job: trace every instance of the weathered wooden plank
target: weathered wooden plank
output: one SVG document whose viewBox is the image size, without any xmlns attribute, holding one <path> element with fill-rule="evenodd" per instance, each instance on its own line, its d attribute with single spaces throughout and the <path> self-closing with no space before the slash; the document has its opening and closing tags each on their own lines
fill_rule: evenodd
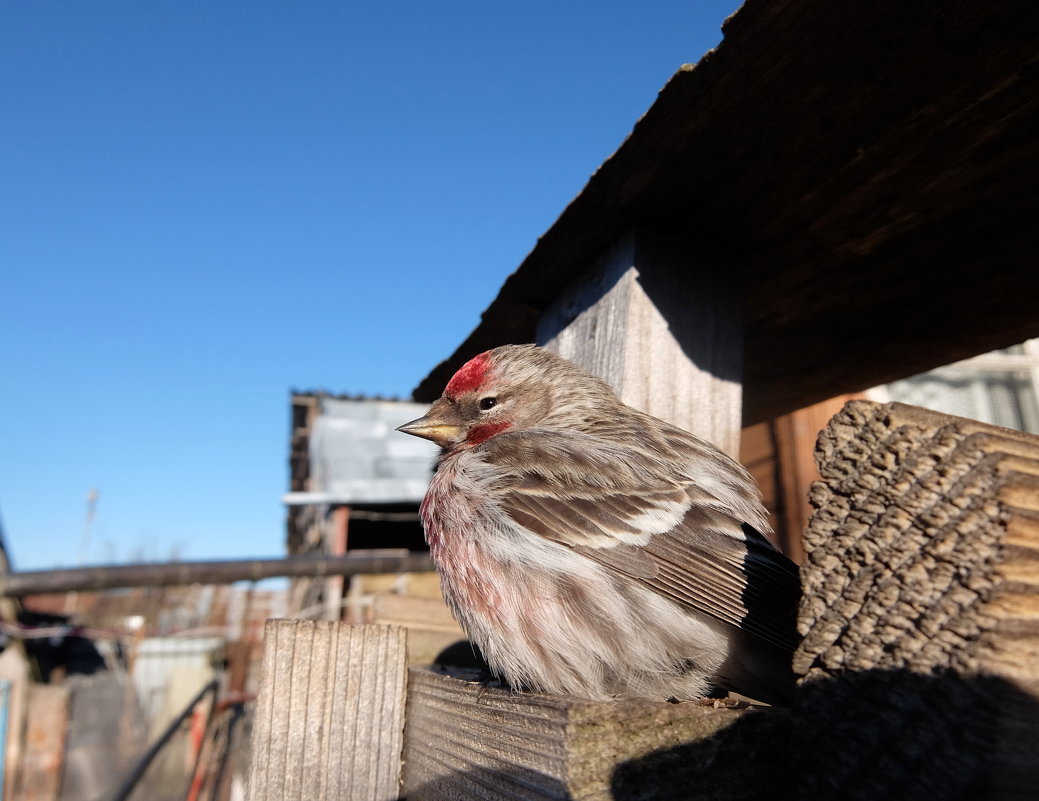
<svg viewBox="0 0 1039 801">
<path fill-rule="evenodd" d="M 58 801 L 61 784 L 62 768 L 69 709 L 69 687 L 57 685 L 30 685 L 28 692 L 28 704 L 32 714 L 27 716 L 23 758 L 17 778 L 18 786 L 14 796 L 22 801 Z"/>
<path fill-rule="evenodd" d="M 820 438 L 817 450 L 823 481 L 812 489 L 814 514 L 805 533 L 804 598 L 798 622 L 804 639 L 794 658 L 795 671 L 802 676 L 794 740 L 830 765 L 826 772 L 804 770 L 800 790 L 818 797 L 1032 798 L 1039 781 L 1039 574 L 1039 437 L 897 404 L 880 405 L 858 400 L 846 406 Z"/>
<path fill-rule="evenodd" d="M 741 424 L 741 381 L 743 340 L 740 295 L 740 265 L 709 250 L 705 244 L 640 230 L 624 237 L 583 276 L 544 310 L 538 326 L 537 342 L 578 363 L 608 381 L 626 403 L 671 422 L 711 442 L 733 457 L 738 455 Z M 689 268 L 698 261 L 712 264 L 712 269 L 698 272 Z"/>
<path fill-rule="evenodd" d="M 402 628 L 385 626 L 356 626 L 332 621 L 272 620 L 266 625 L 263 665 L 257 701 L 248 797 L 252 801 L 390 801 L 399 797 L 403 729 L 406 661 L 406 635 Z"/>
<path fill-rule="evenodd" d="M 404 626 L 408 631 L 408 642 L 409 664 L 426 665 L 435 662 L 443 650 L 467 638 L 441 597 L 427 598 L 391 593 L 381 593 L 373 599 L 371 622 Z"/>
<path fill-rule="evenodd" d="M 409 673 L 409 699 L 405 743 L 405 794 L 409 801 L 444 801 L 460 799 L 535 801 L 551 799 L 586 801 L 615 799 L 612 788 L 616 766 L 658 750 L 708 739 L 747 715 L 764 715 L 770 712 L 686 702 L 679 704 L 633 701 L 598 703 L 560 696 L 511 692 L 413 667 Z M 648 780 L 647 799 L 668 786 L 667 774 Z"/>
</svg>

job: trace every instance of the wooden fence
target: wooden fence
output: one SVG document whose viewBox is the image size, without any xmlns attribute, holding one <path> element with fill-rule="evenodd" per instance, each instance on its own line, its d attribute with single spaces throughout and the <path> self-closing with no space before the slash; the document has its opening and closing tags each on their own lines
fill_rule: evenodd
<svg viewBox="0 0 1039 801">
<path fill-rule="evenodd" d="M 811 491 L 815 512 L 804 536 L 806 555 L 799 625 L 803 640 L 793 660 L 800 681 L 796 701 L 790 710 L 735 703 L 596 703 L 556 696 L 513 693 L 406 665 L 406 633 L 400 628 L 273 620 L 269 624 L 253 744 L 249 796 L 252 801 L 331 800 L 563 799 L 637 801 L 672 799 L 904 799 L 1036 798 L 1039 789 L 1039 437 L 903 406 L 856 401 L 847 405 L 820 437 L 817 454 L 823 478 Z"/>
</svg>

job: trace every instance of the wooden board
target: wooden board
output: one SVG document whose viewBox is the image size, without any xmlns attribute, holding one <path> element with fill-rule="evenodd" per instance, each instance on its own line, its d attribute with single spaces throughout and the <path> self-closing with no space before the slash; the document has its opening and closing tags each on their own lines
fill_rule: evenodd
<svg viewBox="0 0 1039 801">
<path fill-rule="evenodd" d="M 702 437 L 735 458 L 738 454 L 741 422 L 743 331 L 739 299 L 741 266 L 693 239 L 660 236 L 646 230 L 625 235 L 604 257 L 546 308 L 538 325 L 537 342 L 569 358 L 610 383 L 624 402 Z M 712 270 L 692 281 L 690 264 L 711 264 Z"/>
<path fill-rule="evenodd" d="M 407 630 L 409 665 L 431 665 L 447 648 L 466 639 L 466 635 L 452 616 L 441 597 L 427 598 L 389 593 L 374 596 L 372 608 L 372 622 L 402 626 Z"/>
<path fill-rule="evenodd" d="M 332 621 L 270 620 L 265 627 L 263 664 L 253 734 L 248 799 L 254 801 L 392 801 L 399 796 L 407 654 L 405 632 L 396 626 L 354 626 Z"/>
<path fill-rule="evenodd" d="M 898 404 L 881 405 L 855 400 L 836 416 L 819 440 L 818 455 L 823 481 L 815 486 L 811 500 L 816 510 L 805 533 L 804 596 L 798 624 L 804 639 L 794 658 L 795 672 L 802 676 L 795 740 L 830 765 L 827 775 L 805 770 L 805 792 L 825 787 L 857 798 L 923 797 L 930 798 L 1034 798 L 1039 782 L 1039 510 L 1039 437 Z"/>
<path fill-rule="evenodd" d="M 413 667 L 409 672 L 409 697 L 405 747 L 405 794 L 409 801 L 541 801 L 551 799 L 582 801 L 613 801 L 618 768 L 628 781 L 628 793 L 638 786 L 646 799 L 670 786 L 668 774 L 646 773 L 630 767 L 651 752 L 706 740 L 748 715 L 767 717 L 768 712 L 739 708 L 704 706 L 697 703 L 636 702 L 599 703 L 555 695 L 516 693 Z M 701 769 L 708 769 L 711 761 L 705 757 L 696 762 Z M 735 796 L 724 794 L 715 797 L 724 800 Z"/>
</svg>

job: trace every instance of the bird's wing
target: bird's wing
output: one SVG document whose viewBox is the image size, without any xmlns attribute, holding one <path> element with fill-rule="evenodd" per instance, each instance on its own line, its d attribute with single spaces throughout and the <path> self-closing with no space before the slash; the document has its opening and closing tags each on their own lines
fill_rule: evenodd
<svg viewBox="0 0 1039 801">
<path fill-rule="evenodd" d="M 498 448 L 488 449 L 483 458 L 504 469 L 495 493 L 505 514 L 530 532 L 567 547 L 676 602 L 708 614 L 786 649 L 794 646 L 793 616 L 800 590 L 797 568 L 763 536 L 725 510 L 724 505 L 690 478 L 666 475 L 652 465 L 639 465 L 640 453 L 611 453 L 593 445 L 575 448 L 570 434 L 565 442 L 550 436 L 515 437 L 510 442 L 501 435 Z"/>
</svg>

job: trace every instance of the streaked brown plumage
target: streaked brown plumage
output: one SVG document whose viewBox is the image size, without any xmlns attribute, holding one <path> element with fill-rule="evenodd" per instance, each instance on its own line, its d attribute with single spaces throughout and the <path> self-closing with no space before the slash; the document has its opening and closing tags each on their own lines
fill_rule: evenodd
<svg viewBox="0 0 1039 801">
<path fill-rule="evenodd" d="M 505 346 L 479 355 L 462 367 L 426 416 L 399 430 L 431 439 L 443 448 L 422 508 L 422 519 L 449 605 L 497 674 L 513 686 L 591 697 L 694 698 L 718 685 L 768 702 L 785 702 L 792 689 L 790 655 L 795 643 L 794 618 L 800 590 L 796 568 L 759 533 L 768 529 L 757 489 L 743 467 L 693 435 L 623 404 L 608 385 L 565 359 L 534 346 Z"/>
</svg>

